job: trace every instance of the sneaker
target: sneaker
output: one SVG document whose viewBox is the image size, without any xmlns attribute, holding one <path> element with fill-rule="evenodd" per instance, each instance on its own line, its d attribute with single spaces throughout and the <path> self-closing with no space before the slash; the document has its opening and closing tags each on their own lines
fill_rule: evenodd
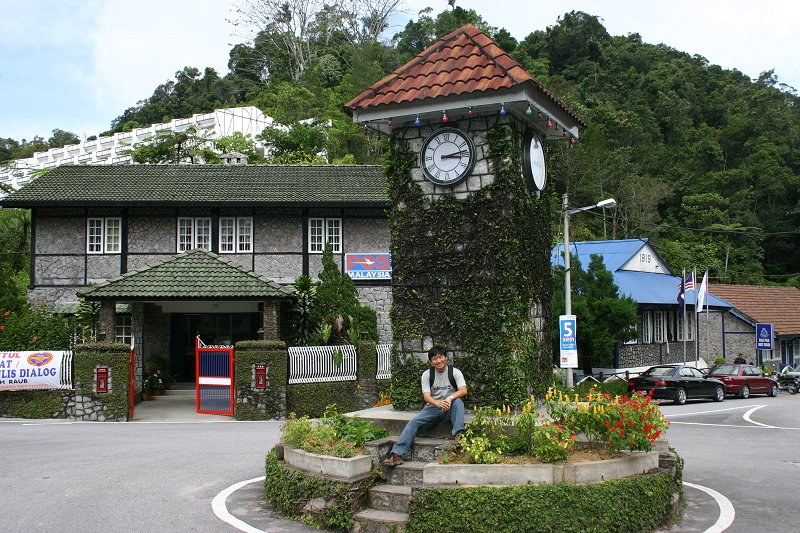
<svg viewBox="0 0 800 533">
<path fill-rule="evenodd" d="M 454 440 L 454 448 L 459 450 L 461 446 L 461 442 L 462 432 L 460 432 L 455 435 Z"/>
<path fill-rule="evenodd" d="M 383 466 L 394 467 L 403 464 L 403 460 L 401 456 L 395 453 L 391 453 L 389 457 L 382 462 Z"/>
</svg>

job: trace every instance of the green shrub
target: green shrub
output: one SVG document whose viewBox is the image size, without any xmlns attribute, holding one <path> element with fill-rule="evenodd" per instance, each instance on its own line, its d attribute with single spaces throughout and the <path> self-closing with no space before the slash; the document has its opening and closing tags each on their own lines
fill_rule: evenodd
<svg viewBox="0 0 800 533">
<path fill-rule="evenodd" d="M 491 532 L 496 533 L 542 532 L 577 533 L 622 533 L 649 532 L 661 528 L 669 519 L 676 480 L 670 472 L 660 473 L 590 484 L 577 484 L 567 483 L 505 487 L 487 487 L 422 489 L 412 504 L 410 518 L 404 529 L 407 533 Z"/>
<path fill-rule="evenodd" d="M 319 528 L 341 531 L 349 531 L 354 524 L 353 514 L 363 506 L 366 492 L 375 480 L 371 476 L 352 484 L 334 481 L 323 477 L 319 477 L 284 467 L 276 457 L 273 450 L 266 457 L 266 472 L 263 495 L 265 500 L 274 511 L 280 515 L 299 520 Z M 314 513 L 304 512 L 305 503 L 315 498 L 322 498 L 335 504 Z"/>
<path fill-rule="evenodd" d="M 388 435 L 388 429 L 375 426 L 370 422 L 356 417 L 349 418 L 336 411 L 335 403 L 326 407 L 324 419 L 314 422 L 306 416 L 298 418 L 292 413 L 283 426 L 283 440 L 287 445 L 313 453 L 342 457 L 352 457 L 363 453 L 363 446 L 367 441 L 382 438 Z"/>
</svg>

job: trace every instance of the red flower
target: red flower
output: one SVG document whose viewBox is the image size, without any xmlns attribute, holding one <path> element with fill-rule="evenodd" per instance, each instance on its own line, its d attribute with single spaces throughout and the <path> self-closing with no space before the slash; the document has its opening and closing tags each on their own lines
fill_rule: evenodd
<svg viewBox="0 0 800 533">
<path fill-rule="evenodd" d="M 5 311 L 3 314 L 3 316 L 7 316 L 5 317 L 9 316 L 9 311 Z"/>
<path fill-rule="evenodd" d="M 2 325 L 0 325 L 0 331 L 3 331 L 4 330 L 4 326 Z"/>
</svg>

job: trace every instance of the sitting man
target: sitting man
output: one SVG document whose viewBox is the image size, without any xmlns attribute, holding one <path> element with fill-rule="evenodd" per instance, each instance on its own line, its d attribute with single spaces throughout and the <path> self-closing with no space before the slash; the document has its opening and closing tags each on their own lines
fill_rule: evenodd
<svg viewBox="0 0 800 533">
<path fill-rule="evenodd" d="M 411 447 L 418 431 L 422 428 L 430 426 L 441 420 L 449 418 L 452 424 L 452 430 L 457 446 L 464 428 L 464 420 L 465 410 L 462 398 L 466 396 L 468 391 L 462 372 L 447 365 L 447 356 L 443 347 L 435 346 L 427 353 L 432 368 L 422 373 L 421 380 L 421 385 L 425 406 L 407 423 L 398 440 L 394 445 L 388 458 L 383 461 L 384 465 L 393 467 L 403 463 L 402 455 Z"/>
</svg>

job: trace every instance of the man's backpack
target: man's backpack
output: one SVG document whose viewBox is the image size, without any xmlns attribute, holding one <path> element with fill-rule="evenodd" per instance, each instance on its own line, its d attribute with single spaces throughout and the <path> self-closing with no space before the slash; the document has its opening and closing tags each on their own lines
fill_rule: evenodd
<svg viewBox="0 0 800 533">
<path fill-rule="evenodd" d="M 447 365 L 447 372 L 449 381 L 453 388 L 457 391 L 459 387 L 457 386 L 453 371 L 453 365 Z M 436 370 L 430 367 L 429 372 L 429 388 L 432 389 L 435 378 Z"/>
</svg>

